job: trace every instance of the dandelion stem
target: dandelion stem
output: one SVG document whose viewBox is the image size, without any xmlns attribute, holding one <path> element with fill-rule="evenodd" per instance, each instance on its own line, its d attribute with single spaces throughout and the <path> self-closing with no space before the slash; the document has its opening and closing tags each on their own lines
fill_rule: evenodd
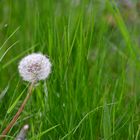
<svg viewBox="0 0 140 140">
<path fill-rule="evenodd" d="M 27 95 L 24 100 L 22 104 L 17 112 L 11 121 L 8 125 L 3 131 L 0 137 L 0 140 L 2 140 L 13 126 L 19 117 L 22 112 L 24 108 L 32 93 L 33 87 L 34 87 L 34 83 L 33 81 L 29 87 Z"/>
</svg>

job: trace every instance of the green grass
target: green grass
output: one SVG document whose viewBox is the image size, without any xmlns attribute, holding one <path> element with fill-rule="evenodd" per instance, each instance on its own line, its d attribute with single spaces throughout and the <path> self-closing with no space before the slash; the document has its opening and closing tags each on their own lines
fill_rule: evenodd
<svg viewBox="0 0 140 140">
<path fill-rule="evenodd" d="M 22 80 L 18 73 L 18 64 L 21 58 L 33 52 L 41 52 L 49 56 L 53 66 L 51 76 L 45 81 L 41 81 L 35 89 L 33 94 L 17 122 L 8 134 L 7 140 L 12 139 L 17 135 L 24 124 L 28 123 L 30 127 L 28 134 L 28 140 L 127 140 L 140 140 L 140 81 L 140 53 L 139 42 L 140 27 L 139 16 L 135 8 L 132 13 L 137 14 L 136 19 L 131 20 L 125 17 L 125 11 L 127 14 L 130 10 L 123 11 L 122 6 L 110 0 L 84 0 L 76 4 L 76 0 L 64 0 L 60 1 L 44 0 L 39 0 L 35 1 L 31 0 L 24 1 L 18 0 L 1 0 L 0 3 L 0 133 L 5 128 L 17 111 L 27 93 L 28 84 Z M 108 17 L 113 17 L 113 22 L 109 21 Z"/>
</svg>

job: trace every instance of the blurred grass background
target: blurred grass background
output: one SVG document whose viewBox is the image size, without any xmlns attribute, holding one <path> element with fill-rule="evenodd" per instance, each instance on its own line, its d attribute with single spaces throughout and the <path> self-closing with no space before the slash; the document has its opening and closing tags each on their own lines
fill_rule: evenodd
<svg viewBox="0 0 140 140">
<path fill-rule="evenodd" d="M 120 0 L 116 1 L 104 0 L 64 0 L 60 1 L 54 0 L 30 0 L 26 1 L 12 0 L 0 0 L 0 128 L 1 132 L 6 126 L 18 109 L 23 100 L 26 95 L 28 84 L 20 78 L 17 67 L 19 62 L 22 57 L 33 52 L 41 52 L 48 55 L 53 65 L 52 73 L 47 81 L 43 81 L 36 87 L 32 96 L 25 108 L 20 118 L 12 129 L 8 135 L 13 139 L 18 133 L 23 125 L 27 123 L 31 126 L 28 135 L 28 139 L 37 140 L 100 140 L 125 140 L 140 139 L 140 108 L 140 47 L 140 2 L 137 0 Z"/>
</svg>

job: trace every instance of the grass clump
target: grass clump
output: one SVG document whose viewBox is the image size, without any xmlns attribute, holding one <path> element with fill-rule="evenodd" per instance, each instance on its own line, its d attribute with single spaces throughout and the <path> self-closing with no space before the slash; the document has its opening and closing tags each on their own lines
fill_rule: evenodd
<svg viewBox="0 0 140 140">
<path fill-rule="evenodd" d="M 57 139 L 64 140 L 70 140 L 119 139 L 139 139 L 139 124 L 140 120 L 139 115 L 139 102 L 140 98 L 139 93 L 140 89 L 139 82 L 140 84 L 139 41 L 139 14 L 137 9 L 138 5 L 137 1 L 132 2 L 133 6 L 128 8 L 124 9 L 120 1 L 107 1 L 97 0 L 91 1 L 87 0 L 81 1 L 77 0 L 67 1 L 60 1 L 62 2 L 48 0 L 40 1 L 19 1 L 1 1 L 0 4 L 0 94 L 0 130 L 2 131 L 17 111 L 22 101 L 26 95 L 28 84 L 23 82 L 18 75 L 17 67 L 20 59 L 26 55 L 35 52 L 41 52 L 48 55 L 52 63 L 52 73 L 48 80 L 40 82 L 36 88 L 33 95 L 28 103 L 19 119 L 8 135 L 16 138 L 16 136 L 24 124 L 28 123 L 30 127 L 28 139 L 39 140 L 44 140 L 48 139 L 53 140 Z M 131 7 L 131 14 L 135 14 L 133 19 L 129 19 L 124 12 L 128 13 Z"/>
</svg>

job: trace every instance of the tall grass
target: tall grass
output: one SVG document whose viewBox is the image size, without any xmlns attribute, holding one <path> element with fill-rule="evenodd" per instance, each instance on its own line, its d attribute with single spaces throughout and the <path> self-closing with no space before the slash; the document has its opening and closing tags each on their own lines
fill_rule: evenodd
<svg viewBox="0 0 140 140">
<path fill-rule="evenodd" d="M 14 137 L 16 136 L 24 124 L 28 123 L 31 126 L 28 134 L 28 139 L 37 140 L 90 140 L 99 139 L 110 140 L 139 139 L 140 107 L 140 85 L 139 37 L 139 22 L 138 17 L 132 21 L 127 21 L 130 19 L 125 19 L 120 7 L 118 4 L 112 1 L 92 0 L 94 1 L 84 0 L 80 2 L 77 0 L 67 1 L 69 0 L 55 1 L 49 0 L 37 1 L 27 0 L 29 1 L 8 0 L 6 1 L 2 0 L 0 3 L 0 94 L 0 131 L 4 129 L 17 111 L 22 101 L 26 95 L 28 84 L 20 79 L 17 69 L 18 63 L 23 56 L 33 52 L 41 52 L 48 55 L 53 64 L 52 73 L 48 80 L 40 82 L 34 91 L 33 95 L 26 106 L 24 111 L 17 122 L 8 135 Z M 110 16 L 113 20 L 110 22 L 109 18 Z"/>
</svg>

